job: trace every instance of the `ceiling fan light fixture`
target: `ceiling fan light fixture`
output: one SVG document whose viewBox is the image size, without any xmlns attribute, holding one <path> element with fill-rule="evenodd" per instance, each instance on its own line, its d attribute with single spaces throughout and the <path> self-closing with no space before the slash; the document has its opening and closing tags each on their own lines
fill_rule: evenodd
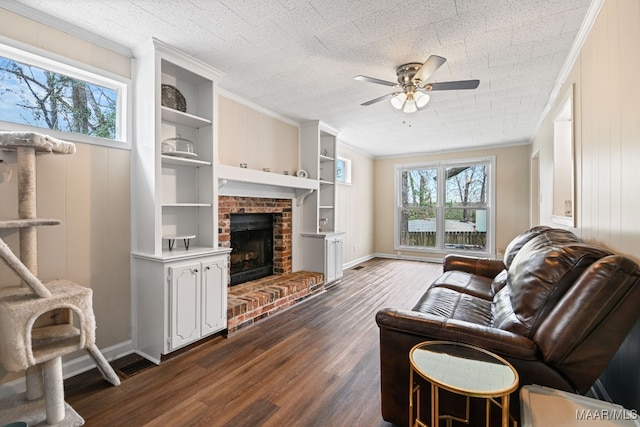
<svg viewBox="0 0 640 427">
<path fill-rule="evenodd" d="M 430 95 L 420 92 L 415 92 L 413 96 L 415 100 L 418 109 L 425 107 L 428 103 L 430 99 Z"/>
<path fill-rule="evenodd" d="M 406 101 L 403 108 L 403 112 L 408 113 L 412 113 L 417 111 L 418 109 L 416 102 L 412 93 L 409 93 Z"/>
<path fill-rule="evenodd" d="M 404 93 L 400 93 L 392 97 L 390 101 L 393 107 L 399 110 L 402 109 L 404 104 L 407 99 L 407 95 Z"/>
</svg>

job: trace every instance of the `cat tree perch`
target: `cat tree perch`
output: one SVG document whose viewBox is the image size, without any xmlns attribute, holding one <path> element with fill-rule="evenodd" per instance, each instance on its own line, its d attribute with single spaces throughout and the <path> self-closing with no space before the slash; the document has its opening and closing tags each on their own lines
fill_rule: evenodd
<svg viewBox="0 0 640 427">
<path fill-rule="evenodd" d="M 19 257 L 15 255 L 6 243 L 0 238 L 0 258 L 21 278 L 22 286 L 0 289 L 0 363 L 7 371 L 16 372 L 26 370 L 26 402 L 22 405 L 13 402 L 6 408 L 0 404 L 0 424 L 18 420 L 54 425 L 77 426 L 85 423 L 64 400 L 62 369 L 62 355 L 85 348 L 96 364 L 103 377 L 113 385 L 118 385 L 120 380 L 95 344 L 95 318 L 92 306 L 92 290 L 67 280 L 55 280 L 43 283 L 38 279 L 37 252 L 37 227 L 61 224 L 59 220 L 38 218 L 36 210 L 36 153 L 74 154 L 76 149 L 74 144 L 36 133 L 10 132 L 0 132 L 0 149 L 16 151 L 18 183 L 18 219 L 0 220 L 0 229 L 17 229 L 19 233 Z M 32 412 L 41 406 L 44 410 L 46 418 Z M 44 406 L 27 403 L 44 400 Z"/>
</svg>

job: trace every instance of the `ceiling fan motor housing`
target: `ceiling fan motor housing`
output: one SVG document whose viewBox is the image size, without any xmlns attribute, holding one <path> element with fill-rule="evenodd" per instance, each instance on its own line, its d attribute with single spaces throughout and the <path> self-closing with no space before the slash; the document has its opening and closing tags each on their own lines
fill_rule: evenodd
<svg viewBox="0 0 640 427">
<path fill-rule="evenodd" d="M 413 86 L 417 86 L 421 83 L 417 79 L 414 83 L 413 78 L 423 65 L 422 63 L 413 62 L 401 65 L 396 68 L 397 80 L 401 87 L 404 87 L 408 85 Z"/>
</svg>

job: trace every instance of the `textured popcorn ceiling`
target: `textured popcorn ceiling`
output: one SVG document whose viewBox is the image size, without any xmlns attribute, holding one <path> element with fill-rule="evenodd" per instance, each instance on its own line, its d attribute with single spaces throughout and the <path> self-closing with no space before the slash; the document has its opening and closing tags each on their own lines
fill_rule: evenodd
<svg viewBox="0 0 640 427">
<path fill-rule="evenodd" d="M 589 7 L 590 0 L 194 0 L 20 0 L 12 3 L 28 7 L 131 49 L 153 36 L 208 63 L 225 73 L 220 82 L 221 88 L 295 121 L 321 120 L 341 130 L 341 141 L 374 156 L 384 156 L 528 142 L 532 138 L 557 79 Z M 480 84 L 477 90 L 432 92 L 429 106 L 421 112 L 406 114 L 393 109 L 388 100 L 363 108 L 361 103 L 391 92 L 393 88 L 353 80 L 358 73 L 395 82 L 395 66 L 408 62 L 423 62 L 431 54 L 443 56 L 448 60 L 428 81 L 432 82 L 479 78 Z"/>
</svg>

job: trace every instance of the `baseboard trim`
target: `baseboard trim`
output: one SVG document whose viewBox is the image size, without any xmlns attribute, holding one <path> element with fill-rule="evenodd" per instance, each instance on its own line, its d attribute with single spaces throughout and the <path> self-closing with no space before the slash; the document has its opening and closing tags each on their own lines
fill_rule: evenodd
<svg viewBox="0 0 640 427">
<path fill-rule="evenodd" d="M 353 267 L 359 264 L 367 261 L 372 259 L 376 257 L 375 254 L 370 254 L 365 256 L 349 262 L 344 264 L 343 265 L 343 269 L 345 270 Z"/>
<path fill-rule="evenodd" d="M 89 355 L 85 355 L 65 362 L 63 362 L 63 378 L 69 378 L 96 367 Z M 133 341 L 128 340 L 121 343 L 102 349 L 101 352 L 108 361 L 114 360 L 134 352 Z M 0 399 L 7 398 L 26 391 L 26 386 L 24 377 L 17 379 L 0 385 Z"/>
<path fill-rule="evenodd" d="M 434 258 L 415 256 L 399 255 L 395 254 L 375 253 L 375 257 L 391 259 L 405 260 L 418 261 L 442 264 L 442 258 Z"/>
</svg>

